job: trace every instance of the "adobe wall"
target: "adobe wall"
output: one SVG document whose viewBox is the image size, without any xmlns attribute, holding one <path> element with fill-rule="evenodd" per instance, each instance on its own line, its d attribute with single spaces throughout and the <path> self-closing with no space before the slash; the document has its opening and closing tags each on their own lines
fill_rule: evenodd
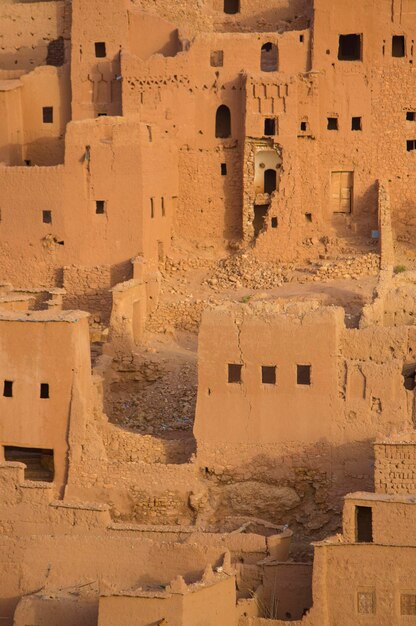
<svg viewBox="0 0 416 626">
<path fill-rule="evenodd" d="M 314 532 L 338 518 L 342 496 L 355 485 L 355 490 L 371 489 L 373 478 L 372 442 L 380 432 L 388 434 L 394 429 L 413 428 L 414 392 L 405 389 L 402 372 L 415 339 L 412 327 L 345 329 L 342 310 L 293 304 L 282 308 L 277 305 L 246 305 L 205 312 L 201 326 L 199 348 L 199 387 L 194 431 L 197 441 L 197 463 L 211 482 L 210 492 L 215 495 L 215 507 L 202 509 L 198 514 L 221 516 L 225 510 L 264 517 L 273 516 L 275 521 L 284 523 L 283 519 L 300 525 L 300 533 Z M 242 364 L 242 384 L 227 383 L 227 366 L 234 363 Z M 297 385 L 297 364 L 309 364 L 311 368 L 311 385 Z M 276 367 L 276 384 L 262 384 L 262 366 Z"/>
<path fill-rule="evenodd" d="M 88 314 L 80 312 L 69 312 L 54 316 L 46 311 L 26 313 L 3 312 L 0 316 L 0 329 L 2 348 L 1 358 L 2 380 L 12 381 L 12 397 L 0 396 L 2 419 L 0 431 L 0 441 L 2 445 L 54 450 L 55 491 L 61 491 L 66 481 L 68 466 L 68 449 L 70 444 L 68 433 L 70 426 L 76 427 L 81 436 L 88 406 L 90 379 L 88 327 Z M 49 398 L 41 398 L 40 385 L 49 384 Z M 0 454 L 4 458 L 3 446 Z"/>
<path fill-rule="evenodd" d="M 61 37 L 68 41 L 70 34 L 70 21 L 71 15 L 69 3 L 60 0 L 38 2 L 2 3 L 0 10 L 0 19 L 3 26 L 0 41 L 0 64 L 1 70 L 20 70 L 29 71 L 40 65 L 44 65 L 47 61 L 49 43 Z"/>
<path fill-rule="evenodd" d="M 70 294 L 81 295 L 89 291 L 99 291 L 102 279 L 108 289 L 129 277 L 130 259 L 141 253 L 154 267 L 158 263 L 162 246 L 164 255 L 169 251 L 175 198 L 177 194 L 177 176 L 176 153 L 169 141 L 154 131 L 151 140 L 146 126 L 116 118 L 95 120 L 69 124 L 66 139 L 65 166 L 47 167 L 0 167 L 0 182 L 2 189 L 2 221 L 0 236 L 2 247 L 0 258 L 3 277 L 18 287 L 62 285 L 61 268 L 72 265 L 81 266 L 78 277 L 76 267 L 65 272 L 65 286 Z M 110 280 L 96 276 L 94 269 L 89 276 L 87 269 L 106 265 L 111 266 L 104 271 L 111 274 Z M 96 200 L 104 201 L 103 213 L 97 214 L 96 208 Z M 51 211 L 51 223 L 44 223 L 43 210 Z M 85 306 L 84 302 L 68 301 L 68 306 Z M 32 264 L 31 274 L 26 271 L 27 263 Z M 106 294 L 107 302 L 111 302 L 111 294 Z M 161 207 L 162 197 L 165 203 L 163 213 Z M 154 203 L 153 214 L 151 204 L 152 198 Z M 26 194 L 29 186 L 32 193 Z"/>
<path fill-rule="evenodd" d="M 190 0 L 186 0 L 180 4 L 173 2 L 167 5 L 161 0 L 154 2 L 147 0 L 136 0 L 135 6 L 144 11 L 154 13 L 180 25 L 184 31 L 251 31 L 258 32 L 303 27 L 312 16 L 312 3 L 308 0 L 293 0 L 289 2 L 280 0 L 271 0 L 267 7 L 259 9 L 256 0 L 246 0 L 240 4 L 240 12 L 234 15 L 226 15 L 223 10 L 224 6 L 223 0 L 206 0 L 198 5 Z"/>
<path fill-rule="evenodd" d="M 414 593 L 409 590 L 409 582 L 412 578 L 415 565 L 415 549 L 411 547 L 397 547 L 393 549 L 388 546 L 372 544 L 322 544 L 315 545 L 314 578 L 314 606 L 310 613 L 301 623 L 305 626 L 330 626 L 337 623 L 341 623 L 346 626 L 355 625 L 363 626 L 368 624 L 369 619 L 375 619 L 378 626 L 387 626 L 397 623 L 407 618 L 400 615 L 400 593 Z M 358 593 L 374 594 L 374 615 L 358 612 Z"/>
<path fill-rule="evenodd" d="M 212 581 L 203 581 L 189 587 L 183 586 L 183 591 L 176 590 L 176 581 L 163 592 L 138 592 L 131 596 L 101 596 L 100 601 L 98 626 L 111 626 L 116 623 L 120 626 L 146 626 L 150 623 L 156 623 L 163 618 L 173 626 L 202 626 L 221 622 L 230 626 L 237 626 L 235 578 L 224 574 L 212 574 Z"/>
<path fill-rule="evenodd" d="M 376 442 L 374 446 L 375 452 L 375 492 L 378 494 L 414 494 L 416 491 L 416 452 L 412 435 L 410 434 L 403 436 L 402 440 L 396 441 Z"/>
</svg>

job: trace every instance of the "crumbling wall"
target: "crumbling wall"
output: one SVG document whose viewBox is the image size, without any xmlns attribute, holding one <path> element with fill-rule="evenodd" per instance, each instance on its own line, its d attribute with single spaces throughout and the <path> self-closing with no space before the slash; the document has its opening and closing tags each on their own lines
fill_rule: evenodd
<svg viewBox="0 0 416 626">
<path fill-rule="evenodd" d="M 20 70 L 30 71 L 35 67 L 46 63 L 48 54 L 48 46 L 60 37 L 69 40 L 70 36 L 70 4 L 60 0 L 55 0 L 44 2 L 18 3 L 2 3 L 0 11 L 0 18 L 3 26 L 0 38 L 0 67 L 4 70 Z"/>
</svg>

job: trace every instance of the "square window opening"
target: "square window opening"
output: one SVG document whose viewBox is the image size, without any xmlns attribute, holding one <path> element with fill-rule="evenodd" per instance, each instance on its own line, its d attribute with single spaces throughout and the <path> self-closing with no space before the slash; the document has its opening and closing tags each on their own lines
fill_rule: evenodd
<svg viewBox="0 0 416 626">
<path fill-rule="evenodd" d="M 228 383 L 233 384 L 237 384 L 242 382 L 242 365 L 240 364 L 228 364 Z"/>
<path fill-rule="evenodd" d="M 222 176 L 226 176 L 227 174 L 227 164 L 225 163 L 221 163 L 221 174 Z"/>
<path fill-rule="evenodd" d="M 416 150 L 416 140 L 407 140 L 406 144 L 407 150 L 408 152 Z"/>
<path fill-rule="evenodd" d="M 274 136 L 276 133 L 276 119 L 274 118 L 266 118 L 264 121 L 264 135 L 267 136 Z"/>
<path fill-rule="evenodd" d="M 276 385 L 276 366 L 262 366 L 262 384 L 275 385 Z"/>
<path fill-rule="evenodd" d="M 311 385 L 311 366 L 309 365 L 297 365 L 297 383 L 298 385 L 307 386 Z"/>
<path fill-rule="evenodd" d="M 336 117 L 328 117 L 327 120 L 327 129 L 333 131 L 337 131 L 339 128 L 338 118 Z"/>
<path fill-rule="evenodd" d="M 397 36 L 399 35 L 396 35 L 392 37 L 392 56 L 398 58 L 406 57 L 405 56 L 405 38 L 403 35 Z"/>
<path fill-rule="evenodd" d="M 13 381 L 8 380 L 4 380 L 3 396 L 6 397 L 13 397 Z"/>
<path fill-rule="evenodd" d="M 301 132 L 306 132 L 308 128 L 307 122 L 306 121 L 302 121 L 300 125 L 300 128 Z"/>
<path fill-rule="evenodd" d="M 239 13 L 240 9 L 240 0 L 224 0 L 224 13 L 227 14 L 235 14 Z"/>
<path fill-rule="evenodd" d="M 278 218 L 276 217 L 272 217 L 271 220 L 271 224 L 272 228 L 278 228 Z"/>
<path fill-rule="evenodd" d="M 25 480 L 48 482 L 53 482 L 54 478 L 54 455 L 53 450 L 49 449 L 30 448 L 26 448 L 14 446 L 4 446 L 4 454 L 5 460 L 9 462 L 19 462 L 26 465 L 24 476 Z"/>
<path fill-rule="evenodd" d="M 401 615 L 411 615 L 416 616 L 416 594 L 408 593 L 402 593 L 400 599 L 400 611 Z"/>
<path fill-rule="evenodd" d="M 300 43 L 303 43 L 304 41 L 304 35 L 300 35 L 299 38 Z"/>
<path fill-rule="evenodd" d="M 96 214 L 104 214 L 105 212 L 105 201 L 103 200 L 96 200 Z"/>
<path fill-rule="evenodd" d="M 340 35 L 339 38 L 338 59 L 344 61 L 362 61 L 362 38 L 361 34 L 347 34 L 345 35 Z"/>
<path fill-rule="evenodd" d="M 43 212 L 42 210 L 42 215 L 43 223 L 50 224 L 52 223 L 52 212 L 49 210 L 44 210 Z"/>
<path fill-rule="evenodd" d="M 367 506 L 355 506 L 356 528 L 356 541 L 360 543 L 373 543 L 372 517 L 372 508 Z"/>
<path fill-rule="evenodd" d="M 105 42 L 95 42 L 94 47 L 95 45 L 95 56 L 98 58 L 105 58 L 106 56 L 106 46 Z"/>
<path fill-rule="evenodd" d="M 223 67 L 224 63 L 224 54 L 223 50 L 215 50 L 217 51 L 212 51 L 210 57 L 210 65 L 213 67 Z"/>
<path fill-rule="evenodd" d="M 47 383 L 41 383 L 40 386 L 40 398 L 43 399 L 49 399 L 49 384 Z"/>
<path fill-rule="evenodd" d="M 305 213 L 305 217 L 306 221 L 311 223 L 313 221 L 312 214 L 310 213 Z"/>
<path fill-rule="evenodd" d="M 352 117 L 352 125 L 351 127 L 352 131 L 361 131 L 362 129 L 362 118 L 360 117 Z"/>
<path fill-rule="evenodd" d="M 43 123 L 52 124 L 53 122 L 53 107 L 49 106 L 47 106 L 42 108 L 42 115 Z"/>
<path fill-rule="evenodd" d="M 406 114 L 406 121 L 416 121 L 416 112 L 414 111 L 407 111 Z"/>
</svg>

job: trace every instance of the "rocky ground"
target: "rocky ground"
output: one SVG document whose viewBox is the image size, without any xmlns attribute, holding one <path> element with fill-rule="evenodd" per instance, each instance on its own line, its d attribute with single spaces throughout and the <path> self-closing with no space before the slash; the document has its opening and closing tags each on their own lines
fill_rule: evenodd
<svg viewBox="0 0 416 626">
<path fill-rule="evenodd" d="M 276 301 L 313 299 L 327 305 L 336 304 L 344 307 L 346 326 L 353 327 L 357 324 L 363 306 L 372 300 L 380 258 L 374 253 L 346 255 L 342 258 L 325 258 L 302 265 L 270 263 L 257 260 L 252 251 L 240 252 L 217 259 L 177 250 L 159 267 L 162 274 L 162 289 L 158 309 L 149 317 L 144 343 L 135 354 L 114 361 L 112 382 L 106 389 L 106 410 L 111 420 L 143 433 L 166 437 L 176 437 L 192 431 L 196 403 L 197 383 L 197 334 L 203 310 L 228 302 L 243 303 L 258 299 Z"/>
</svg>

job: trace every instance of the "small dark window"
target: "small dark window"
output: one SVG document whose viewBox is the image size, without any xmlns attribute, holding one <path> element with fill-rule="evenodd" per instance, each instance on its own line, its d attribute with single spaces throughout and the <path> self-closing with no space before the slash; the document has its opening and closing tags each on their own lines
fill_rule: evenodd
<svg viewBox="0 0 416 626">
<path fill-rule="evenodd" d="M 406 120 L 409 121 L 415 121 L 416 119 L 416 112 L 412 111 L 408 111 L 407 113 L 406 111 Z"/>
<path fill-rule="evenodd" d="M 327 129 L 332 131 L 336 130 L 335 131 L 339 129 L 338 118 L 336 117 L 328 117 L 327 120 Z"/>
<path fill-rule="evenodd" d="M 13 381 L 8 380 L 4 380 L 4 385 L 3 396 L 6 397 L 13 397 Z"/>
<path fill-rule="evenodd" d="M 406 144 L 407 148 L 407 152 L 416 150 L 416 140 L 407 140 Z"/>
<path fill-rule="evenodd" d="M 352 128 L 351 126 L 352 131 L 361 131 L 362 129 L 362 121 L 361 117 L 352 117 Z"/>
<path fill-rule="evenodd" d="M 372 521 L 372 508 L 365 506 L 356 506 L 356 541 L 358 542 L 369 543 L 373 542 Z"/>
<path fill-rule="evenodd" d="M 262 366 L 262 383 L 265 384 L 275 385 L 276 383 L 276 367 L 274 366 Z"/>
<path fill-rule="evenodd" d="M 26 160 L 28 159 L 24 160 L 25 167 L 26 166 L 31 166 L 31 160 Z"/>
<path fill-rule="evenodd" d="M 231 135 L 231 113 L 229 108 L 225 104 L 218 107 L 216 114 L 216 125 L 215 134 L 216 138 L 229 138 Z"/>
<path fill-rule="evenodd" d="M 221 174 L 222 176 L 226 176 L 227 174 L 227 164 L 225 163 L 221 163 Z"/>
<path fill-rule="evenodd" d="M 105 58 L 106 56 L 106 46 L 105 42 L 95 42 L 95 56 L 98 58 Z"/>
<path fill-rule="evenodd" d="M 166 216 L 165 203 L 164 197 L 161 197 L 161 213 L 162 217 L 164 217 Z"/>
<path fill-rule="evenodd" d="M 43 399 L 49 399 L 49 384 L 47 383 L 41 383 L 40 388 L 40 398 Z"/>
<path fill-rule="evenodd" d="M 150 215 L 153 220 L 154 217 L 154 198 L 150 198 Z"/>
<path fill-rule="evenodd" d="M 242 381 L 242 365 L 238 364 L 228 364 L 228 383 L 241 383 Z"/>
<path fill-rule="evenodd" d="M 212 67 L 223 67 L 224 61 L 224 52 L 221 50 L 215 50 L 217 51 L 212 51 L 210 57 L 210 63 Z"/>
<path fill-rule="evenodd" d="M 61 246 L 64 246 L 64 241 L 57 241 L 57 244 Z"/>
<path fill-rule="evenodd" d="M 276 133 L 276 119 L 274 118 L 266 118 L 264 121 L 264 135 L 267 136 L 274 136 Z"/>
<path fill-rule="evenodd" d="M 300 35 L 299 38 L 300 43 L 303 43 L 304 41 L 304 35 Z"/>
<path fill-rule="evenodd" d="M 240 10 L 240 0 L 224 0 L 224 13 L 229 14 L 235 14 L 239 12 Z"/>
<path fill-rule="evenodd" d="M 97 115 L 97 117 L 107 116 L 108 114 L 105 112 L 98 112 Z"/>
<path fill-rule="evenodd" d="M 276 45 L 270 42 L 267 42 L 262 46 L 261 51 L 261 71 L 268 72 L 277 71 L 278 67 L 278 49 Z"/>
<path fill-rule="evenodd" d="M 405 389 L 412 391 L 416 388 L 416 365 L 415 363 L 406 365 L 403 367 L 402 373 L 404 380 L 404 385 Z"/>
<path fill-rule="evenodd" d="M 300 385 L 307 385 L 305 386 L 311 385 L 311 366 L 309 365 L 297 365 L 297 384 Z"/>
<path fill-rule="evenodd" d="M 402 35 L 398 36 L 396 35 L 392 37 L 392 56 L 395 57 L 404 57 L 405 55 L 405 37 Z"/>
<path fill-rule="evenodd" d="M 312 214 L 310 213 L 305 213 L 305 218 L 307 222 L 311 222 L 313 221 L 312 218 Z"/>
<path fill-rule="evenodd" d="M 44 210 L 42 213 L 43 223 L 50 224 L 52 223 L 52 212 L 49 210 Z"/>
<path fill-rule="evenodd" d="M 338 59 L 345 61 L 352 61 L 356 60 L 360 61 L 362 58 L 362 39 L 360 34 L 349 34 L 347 35 L 340 35 L 339 40 Z"/>
<path fill-rule="evenodd" d="M 49 106 L 42 108 L 43 123 L 53 123 L 53 107 Z"/>
<path fill-rule="evenodd" d="M 273 228 L 277 228 L 278 226 L 278 218 L 276 217 L 272 217 L 271 222 L 272 229 Z"/>
<path fill-rule="evenodd" d="M 105 201 L 103 200 L 96 200 L 96 214 L 104 214 L 105 212 Z"/>
<path fill-rule="evenodd" d="M 301 132 L 306 132 L 307 130 L 307 123 L 306 121 L 302 121 L 300 125 L 300 128 Z"/>
</svg>

